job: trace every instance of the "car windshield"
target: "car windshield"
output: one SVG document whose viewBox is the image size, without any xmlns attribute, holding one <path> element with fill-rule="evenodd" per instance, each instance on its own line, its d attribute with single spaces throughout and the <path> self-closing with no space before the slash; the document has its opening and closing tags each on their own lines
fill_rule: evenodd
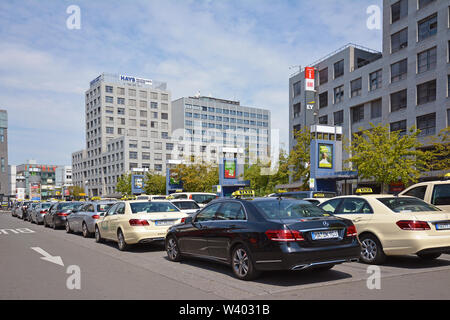
<svg viewBox="0 0 450 320">
<path fill-rule="evenodd" d="M 172 203 L 180 209 L 184 210 L 189 209 L 199 209 L 200 207 L 193 201 L 179 201 Z"/>
<path fill-rule="evenodd" d="M 216 195 L 200 194 L 193 194 L 191 199 L 198 203 L 202 204 L 206 204 L 210 202 L 211 201 L 216 198 Z"/>
<path fill-rule="evenodd" d="M 41 208 L 45 208 L 43 209 L 48 208 L 51 206 L 51 203 L 42 203 L 41 206 Z"/>
<path fill-rule="evenodd" d="M 138 213 L 144 213 L 165 212 L 179 212 L 179 209 L 171 203 L 169 202 L 135 202 L 137 203 L 132 203 L 130 204 L 131 210 L 133 214 Z"/>
<path fill-rule="evenodd" d="M 327 212 L 320 208 L 310 203 L 307 203 L 303 201 L 290 200 L 282 199 L 284 200 L 264 201 L 257 201 L 251 202 L 269 219 L 292 219 L 314 217 L 319 217 L 330 216 Z"/>
<path fill-rule="evenodd" d="M 392 198 L 379 198 L 377 199 L 394 212 L 399 213 L 421 212 L 424 211 L 439 211 L 441 210 L 421 200 L 416 198 L 398 197 L 394 197 Z"/>
<path fill-rule="evenodd" d="M 98 204 L 97 207 L 97 211 L 100 212 L 106 212 L 113 204 L 111 203 L 107 203 L 109 204 Z"/>
</svg>

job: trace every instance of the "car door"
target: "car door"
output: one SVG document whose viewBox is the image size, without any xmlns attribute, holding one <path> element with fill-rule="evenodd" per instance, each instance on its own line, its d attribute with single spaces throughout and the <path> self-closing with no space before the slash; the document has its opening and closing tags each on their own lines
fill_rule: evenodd
<svg viewBox="0 0 450 320">
<path fill-rule="evenodd" d="M 80 229 L 80 221 L 82 214 L 84 211 L 87 205 L 84 205 L 80 207 L 79 210 L 72 211 L 72 213 L 68 216 L 68 220 L 70 224 L 71 229 L 76 232 L 78 232 Z"/>
<path fill-rule="evenodd" d="M 349 219 L 353 222 L 356 227 L 358 233 L 360 233 L 365 230 L 366 230 L 371 221 L 373 217 L 374 212 L 368 201 L 361 197 L 354 197 L 350 198 L 344 198 L 335 212 L 334 215 Z"/>
<path fill-rule="evenodd" d="M 111 235 L 113 239 L 117 239 L 117 230 L 119 226 L 120 222 L 123 218 L 125 213 L 125 203 L 121 202 L 122 203 L 119 203 L 115 211 L 115 215 L 110 219 L 110 229 Z"/>
<path fill-rule="evenodd" d="M 238 233 L 245 228 L 246 221 L 244 209 L 240 203 L 236 201 L 230 201 L 222 204 L 216 214 L 215 220 L 214 220 L 208 224 L 207 236 L 209 252 L 209 256 L 222 260 L 227 260 L 230 246 L 234 238 L 238 237 Z"/>
<path fill-rule="evenodd" d="M 209 226 L 215 218 L 216 213 L 222 204 L 220 203 L 210 205 L 201 211 L 194 217 L 192 222 L 184 228 L 180 234 L 177 234 L 180 248 L 181 252 L 186 253 L 197 255 L 205 256 L 209 256 L 208 247 L 208 243 L 207 239 L 208 235 L 208 228 Z"/>
<path fill-rule="evenodd" d="M 100 229 L 101 236 L 104 238 L 108 239 L 112 239 L 111 224 L 111 222 L 115 219 L 116 211 L 117 208 L 119 204 L 118 202 L 117 204 L 113 205 L 105 214 L 101 220 L 98 224 Z"/>
</svg>

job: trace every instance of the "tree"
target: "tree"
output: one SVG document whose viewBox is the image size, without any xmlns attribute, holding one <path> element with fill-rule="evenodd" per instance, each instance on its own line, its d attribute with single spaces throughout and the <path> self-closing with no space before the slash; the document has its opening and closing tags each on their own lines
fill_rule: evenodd
<svg viewBox="0 0 450 320">
<path fill-rule="evenodd" d="M 311 133 L 308 127 L 303 128 L 303 129 L 295 131 L 294 135 L 296 140 L 296 143 L 289 155 L 288 161 L 288 165 L 294 165 L 294 173 L 293 180 L 296 181 L 300 180 L 303 182 L 302 189 L 307 189 L 310 187 L 308 186 L 310 175 L 310 157 Z"/>
<path fill-rule="evenodd" d="M 145 177 L 144 190 L 146 194 L 153 195 L 161 195 L 166 194 L 166 177 L 151 171 L 150 171 L 146 173 Z"/>
<path fill-rule="evenodd" d="M 172 170 L 183 183 L 183 189 L 187 192 L 212 192 L 212 185 L 218 185 L 219 179 L 218 167 L 210 164 L 204 163 L 194 163 L 192 164 L 179 164 Z"/>
<path fill-rule="evenodd" d="M 68 188 L 70 196 L 76 198 L 80 197 L 80 194 L 85 193 L 85 192 L 84 188 L 76 185 L 72 186 L 69 186 Z"/>
<path fill-rule="evenodd" d="M 450 127 L 445 127 L 447 128 L 441 130 L 437 136 L 433 136 L 429 141 L 431 148 L 429 149 L 428 168 L 430 170 L 435 170 L 450 171 Z"/>
<path fill-rule="evenodd" d="M 116 191 L 121 193 L 123 195 L 132 195 L 132 188 L 131 184 L 132 174 L 130 173 L 125 173 L 127 174 L 123 174 L 118 180 L 116 186 Z"/>
<path fill-rule="evenodd" d="M 375 126 L 371 123 L 371 129 L 363 131 L 353 135 L 352 141 L 348 145 L 344 144 L 344 149 L 351 155 L 345 162 L 350 162 L 357 168 L 359 178 L 374 180 L 381 185 L 382 192 L 386 192 L 387 186 L 391 183 L 401 181 L 405 184 L 417 182 L 421 172 L 426 168 L 426 159 L 429 154 L 419 149 L 422 145 L 418 139 L 419 132 L 413 126 L 407 134 L 401 135 L 399 131 L 390 132 L 388 125 L 383 126 L 379 124 Z"/>
</svg>

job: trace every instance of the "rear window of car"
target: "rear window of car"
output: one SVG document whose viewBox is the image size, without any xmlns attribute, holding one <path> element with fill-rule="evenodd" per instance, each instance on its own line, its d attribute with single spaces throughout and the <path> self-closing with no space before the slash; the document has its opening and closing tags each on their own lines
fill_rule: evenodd
<svg viewBox="0 0 450 320">
<path fill-rule="evenodd" d="M 72 203 L 67 203 L 59 204 L 58 207 L 59 210 L 63 209 L 64 210 L 75 209 L 81 206 L 83 204 L 81 203 L 74 202 Z"/>
<path fill-rule="evenodd" d="M 173 203 L 176 206 L 180 209 L 184 210 L 189 209 L 199 209 L 200 207 L 195 202 L 191 201 L 178 201 Z"/>
<path fill-rule="evenodd" d="M 113 204 L 111 203 L 109 204 L 98 204 L 97 207 L 97 211 L 100 212 L 106 212 Z"/>
<path fill-rule="evenodd" d="M 378 200 L 394 212 L 399 213 L 421 212 L 422 211 L 439 211 L 441 210 L 417 198 L 412 198 L 394 197 L 392 198 L 378 198 Z"/>
<path fill-rule="evenodd" d="M 435 185 L 433 190 L 431 203 L 435 205 L 450 205 L 450 184 L 441 184 L 439 185 Z"/>
<path fill-rule="evenodd" d="M 42 203 L 41 206 L 41 208 L 49 208 L 51 205 L 51 203 Z"/>
<path fill-rule="evenodd" d="M 252 202 L 259 210 L 261 212 L 269 219 L 292 219 L 314 217 L 319 217 L 330 216 L 327 212 L 313 204 L 303 201 L 289 200 L 283 199 L 285 200 L 265 201 L 256 201 Z"/>
<path fill-rule="evenodd" d="M 206 204 L 215 199 L 216 197 L 216 195 L 212 195 L 198 194 L 193 194 L 192 196 L 192 200 L 196 201 L 198 203 L 202 204 Z"/>
<path fill-rule="evenodd" d="M 139 202 L 135 203 L 130 203 L 131 210 L 133 214 L 138 213 L 144 213 L 165 212 L 179 212 L 179 209 L 171 203 L 169 202 Z"/>
</svg>

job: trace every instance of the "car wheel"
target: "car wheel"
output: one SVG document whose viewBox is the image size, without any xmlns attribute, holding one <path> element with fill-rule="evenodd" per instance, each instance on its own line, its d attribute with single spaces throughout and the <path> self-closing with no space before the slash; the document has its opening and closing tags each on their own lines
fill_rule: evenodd
<svg viewBox="0 0 450 320">
<path fill-rule="evenodd" d="M 95 226 L 95 240 L 97 243 L 101 243 L 104 242 L 103 238 L 102 238 L 100 233 L 99 228 L 98 226 Z"/>
<path fill-rule="evenodd" d="M 82 227 L 82 234 L 84 238 L 87 238 L 91 236 L 91 233 L 89 231 L 85 222 L 83 222 Z"/>
<path fill-rule="evenodd" d="M 254 267 L 253 261 L 247 249 L 243 245 L 239 245 L 234 248 L 232 254 L 231 263 L 233 272 L 236 277 L 242 280 L 252 280 L 256 278 L 259 274 Z"/>
<path fill-rule="evenodd" d="M 432 260 L 436 259 L 441 256 L 441 253 L 429 253 L 427 254 L 417 254 L 419 258 L 420 258 L 424 260 Z"/>
<path fill-rule="evenodd" d="M 53 227 L 54 230 L 57 230 L 57 226 L 55 221 L 54 218 L 52 222 L 53 222 L 52 228 Z"/>
<path fill-rule="evenodd" d="M 66 221 L 65 226 L 66 233 L 72 233 L 72 231 L 70 227 L 69 221 Z"/>
<path fill-rule="evenodd" d="M 45 218 L 43 220 L 43 224 L 46 229 L 48 226 Z"/>
<path fill-rule="evenodd" d="M 118 247 L 120 251 L 124 251 L 128 249 L 128 246 L 125 241 L 124 236 L 121 230 L 119 228 L 117 235 L 118 243 Z"/>
<path fill-rule="evenodd" d="M 386 257 L 383 251 L 381 244 L 377 238 L 372 235 L 368 234 L 360 236 L 361 248 L 361 253 L 360 257 L 362 262 L 369 264 L 381 264 L 385 261 Z"/>
<path fill-rule="evenodd" d="M 179 250 L 177 241 L 176 240 L 173 236 L 169 236 L 166 241 L 166 249 L 167 255 L 170 261 L 177 262 L 181 261 L 181 255 Z"/>
</svg>

